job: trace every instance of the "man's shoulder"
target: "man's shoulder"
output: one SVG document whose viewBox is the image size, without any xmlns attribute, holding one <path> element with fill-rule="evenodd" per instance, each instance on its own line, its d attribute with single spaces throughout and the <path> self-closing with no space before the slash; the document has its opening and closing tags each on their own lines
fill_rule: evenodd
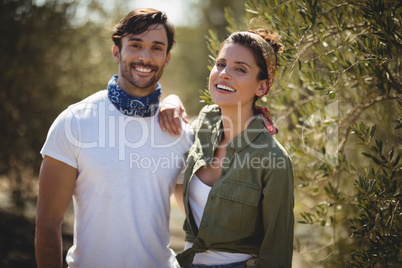
<svg viewBox="0 0 402 268">
<path fill-rule="evenodd" d="M 102 109 L 107 111 L 107 107 L 106 107 L 108 99 L 107 92 L 106 90 L 101 90 L 77 102 L 70 105 L 58 116 L 58 120 L 70 118 L 74 118 L 77 119 L 83 117 L 87 117 L 91 115 L 97 114 Z"/>
<path fill-rule="evenodd" d="M 106 106 L 106 104 L 108 100 L 107 91 L 105 90 L 101 90 L 77 102 L 70 105 L 66 110 L 68 112 L 74 112 L 74 113 L 88 109 L 99 109 L 101 105 Z"/>
<path fill-rule="evenodd" d="M 107 90 L 101 90 L 97 92 L 96 92 L 77 102 L 69 106 L 71 107 L 83 105 L 88 104 L 96 104 L 100 102 L 105 101 L 108 99 Z"/>
</svg>

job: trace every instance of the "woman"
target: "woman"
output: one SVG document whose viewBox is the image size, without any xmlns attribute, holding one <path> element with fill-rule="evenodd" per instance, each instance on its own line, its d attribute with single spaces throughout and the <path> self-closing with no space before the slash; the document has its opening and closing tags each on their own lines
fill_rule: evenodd
<svg viewBox="0 0 402 268">
<path fill-rule="evenodd" d="M 177 258 L 182 267 L 291 267 L 293 246 L 294 204 L 292 162 L 285 150 L 272 135 L 278 133 L 270 117 L 268 109 L 255 106 L 255 102 L 266 94 L 273 83 L 276 63 L 276 52 L 282 49 L 282 45 L 277 42 L 278 37 L 265 30 L 259 30 L 255 32 L 236 32 L 223 42 L 214 66 L 210 73 L 209 88 L 212 99 L 215 104 L 203 108 L 194 124 L 195 142 L 188 153 L 187 166 L 183 187 L 186 218 L 184 225 L 186 236 L 185 252 L 178 254 Z"/>
</svg>

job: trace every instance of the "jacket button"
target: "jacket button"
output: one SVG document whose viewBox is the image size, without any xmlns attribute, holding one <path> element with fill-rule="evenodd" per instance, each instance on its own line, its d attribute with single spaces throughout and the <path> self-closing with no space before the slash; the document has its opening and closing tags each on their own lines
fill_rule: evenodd
<svg viewBox="0 0 402 268">
<path fill-rule="evenodd" d="M 213 196 L 211 194 L 209 197 L 209 200 L 213 200 Z"/>
<path fill-rule="evenodd" d="M 201 223 L 201 227 L 205 228 L 207 225 L 206 223 Z"/>
</svg>

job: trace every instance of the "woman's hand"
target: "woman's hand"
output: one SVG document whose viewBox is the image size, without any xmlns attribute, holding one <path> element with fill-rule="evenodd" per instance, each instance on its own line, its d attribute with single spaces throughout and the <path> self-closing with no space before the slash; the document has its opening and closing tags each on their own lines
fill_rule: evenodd
<svg viewBox="0 0 402 268">
<path fill-rule="evenodd" d="M 181 132 L 181 123 L 180 116 L 185 123 L 189 123 L 189 119 L 183 104 L 178 96 L 173 94 L 166 96 L 160 104 L 160 108 L 158 120 L 161 127 L 163 131 L 167 131 L 173 136 L 180 136 Z"/>
</svg>

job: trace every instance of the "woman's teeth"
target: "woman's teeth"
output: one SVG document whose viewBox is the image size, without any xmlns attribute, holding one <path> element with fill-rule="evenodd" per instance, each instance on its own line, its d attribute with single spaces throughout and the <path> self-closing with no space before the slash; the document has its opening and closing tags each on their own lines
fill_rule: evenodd
<svg viewBox="0 0 402 268">
<path fill-rule="evenodd" d="M 217 88 L 225 91 L 231 92 L 235 92 L 236 91 L 232 88 L 227 86 L 221 85 L 217 85 Z"/>
</svg>

